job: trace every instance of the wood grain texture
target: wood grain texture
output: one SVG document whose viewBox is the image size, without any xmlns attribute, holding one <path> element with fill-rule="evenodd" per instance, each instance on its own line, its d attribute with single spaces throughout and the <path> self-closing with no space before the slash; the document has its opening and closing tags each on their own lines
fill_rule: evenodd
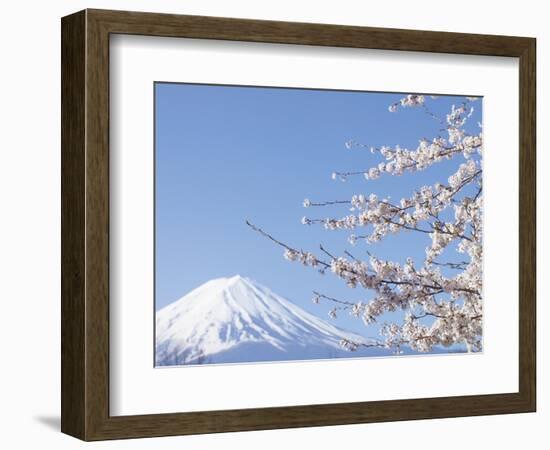
<svg viewBox="0 0 550 450">
<path fill-rule="evenodd" d="M 62 118 L 61 140 L 62 146 L 61 173 L 61 227 L 62 233 L 61 270 L 62 274 L 61 283 L 62 298 L 61 315 L 61 350 L 62 356 L 61 379 L 62 386 L 61 425 L 62 431 L 80 437 L 84 435 L 85 427 L 83 413 L 85 409 L 85 363 L 84 359 L 85 343 L 85 316 L 84 312 L 85 296 L 84 284 L 85 280 L 85 209 L 84 205 L 85 181 L 85 12 L 80 12 L 64 18 L 62 24 L 62 46 L 61 50 L 62 70 L 61 110 Z"/>
<path fill-rule="evenodd" d="M 519 147 L 519 265 L 519 368 L 520 372 L 519 377 L 520 392 L 531 405 L 533 412 L 536 408 L 536 42 L 533 38 L 520 57 L 520 64 Z"/>
<path fill-rule="evenodd" d="M 536 402 L 535 261 L 536 230 L 535 225 L 535 39 L 529 38 L 356 27 L 98 10 L 85 10 L 62 19 L 62 347 L 62 431 L 85 440 L 111 439 L 329 425 L 535 411 Z M 113 417 L 109 416 L 109 36 L 113 33 L 342 47 L 519 57 L 520 64 L 520 237 L 519 392 L 503 394 L 253 409 Z"/>
</svg>

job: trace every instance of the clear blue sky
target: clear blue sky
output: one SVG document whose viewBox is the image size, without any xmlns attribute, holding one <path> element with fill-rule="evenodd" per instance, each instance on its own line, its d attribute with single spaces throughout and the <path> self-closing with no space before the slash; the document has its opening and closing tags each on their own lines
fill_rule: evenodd
<svg viewBox="0 0 550 450">
<path fill-rule="evenodd" d="M 160 309 L 210 279 L 238 274 L 252 278 L 310 312 L 327 320 L 331 304 L 314 305 L 311 301 L 313 290 L 351 301 L 368 300 L 372 294 L 359 288 L 352 290 L 332 274 L 320 275 L 315 270 L 284 260 L 282 249 L 253 231 L 244 223 L 247 219 L 294 247 L 317 252 L 320 242 L 333 253 L 341 254 L 346 248 L 359 257 L 365 257 L 366 249 L 382 258 L 403 261 L 408 256 L 421 260 L 430 237 L 411 232 L 392 237 L 374 245 L 359 243 L 353 248 L 347 241 L 348 231 L 326 231 L 322 226 L 303 226 L 301 217 L 340 217 L 348 212 L 345 205 L 306 209 L 301 205 L 305 197 L 313 201 L 332 200 L 347 200 L 354 194 L 374 192 L 380 196 L 390 195 L 395 202 L 420 186 L 446 180 L 462 159 L 441 163 L 425 171 L 400 177 L 383 176 L 377 180 L 367 181 L 362 177 L 349 178 L 345 183 L 331 180 L 331 172 L 365 169 L 380 163 L 380 157 L 362 149 L 347 150 L 344 144 L 350 139 L 370 145 L 399 145 L 415 148 L 421 137 L 431 138 L 439 134 L 441 125 L 417 108 L 399 109 L 398 113 L 390 113 L 387 108 L 403 94 L 160 83 L 156 83 L 156 156 L 156 308 Z M 365 327 L 360 320 L 342 313 L 334 324 L 367 336 L 378 336 L 377 328 Z M 452 103 L 461 104 L 463 97 L 441 97 L 427 101 L 430 109 L 444 118 Z M 477 122 L 481 120 L 481 102 L 476 102 L 470 129 L 477 133 Z"/>
</svg>

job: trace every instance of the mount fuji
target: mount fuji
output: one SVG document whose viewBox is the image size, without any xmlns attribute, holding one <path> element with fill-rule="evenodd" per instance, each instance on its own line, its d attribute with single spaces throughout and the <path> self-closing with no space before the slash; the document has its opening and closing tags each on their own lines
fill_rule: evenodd
<svg viewBox="0 0 550 450">
<path fill-rule="evenodd" d="M 340 340 L 346 339 L 356 342 L 369 343 L 363 336 L 341 329 L 309 313 L 248 278 L 238 276 L 215 279 L 205 283 L 156 313 L 156 366 L 200 364 L 322 359 L 389 355 L 388 350 L 376 348 L 360 348 L 352 352 L 341 347 Z"/>
</svg>

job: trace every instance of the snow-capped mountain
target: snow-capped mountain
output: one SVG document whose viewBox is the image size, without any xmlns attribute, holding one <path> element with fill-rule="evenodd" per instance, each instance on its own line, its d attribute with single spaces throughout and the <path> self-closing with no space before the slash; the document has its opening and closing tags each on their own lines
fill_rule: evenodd
<svg viewBox="0 0 550 450">
<path fill-rule="evenodd" d="M 340 342 L 343 338 L 358 342 L 366 342 L 364 338 L 352 332 L 345 331 L 307 312 L 250 279 L 238 275 L 233 277 L 215 279 L 207 282 L 173 303 L 158 311 L 156 315 L 156 366 L 196 364 L 319 359 L 365 356 L 388 354 L 386 350 L 361 348 L 357 351 L 351 352 L 342 348 Z"/>
</svg>

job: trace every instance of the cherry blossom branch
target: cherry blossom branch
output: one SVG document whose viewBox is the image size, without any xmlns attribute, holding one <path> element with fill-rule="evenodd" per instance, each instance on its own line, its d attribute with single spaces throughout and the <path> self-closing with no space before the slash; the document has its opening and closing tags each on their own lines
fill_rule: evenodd
<svg viewBox="0 0 550 450">
<path fill-rule="evenodd" d="M 439 162 L 455 158 L 462 153 L 465 160 L 449 178 L 447 184 L 437 183 L 433 186 L 424 186 L 396 204 L 372 194 L 367 197 L 361 194 L 352 196 L 351 200 L 335 200 L 316 202 L 304 199 L 304 207 L 348 205 L 353 213 L 339 219 L 331 218 L 319 219 L 303 218 L 302 223 L 309 225 L 320 223 L 330 230 L 341 229 L 352 230 L 359 227 L 372 226 L 371 235 L 349 236 L 349 240 L 353 245 L 359 238 L 373 243 L 401 230 L 415 231 L 429 236 L 431 241 L 421 265 L 417 267 L 409 257 L 404 265 L 378 259 L 368 252 L 369 260 L 365 262 L 344 250 L 344 257 L 337 257 L 320 245 L 320 252 L 329 259 L 325 260 L 310 252 L 294 248 L 247 221 L 249 227 L 283 248 L 285 258 L 312 267 L 321 267 L 320 272 L 330 271 L 352 288 L 360 287 L 374 292 L 374 297 L 367 302 L 348 302 L 314 291 L 314 302 L 324 299 L 337 305 L 328 313 L 335 318 L 338 310 L 348 310 L 368 325 L 385 312 L 402 310 L 406 313 L 402 323 L 383 324 L 379 330 L 385 340 L 372 343 L 356 343 L 344 340 L 342 345 L 353 350 L 361 346 L 395 348 L 399 352 L 404 344 L 419 352 L 431 351 L 434 345 L 449 346 L 461 343 L 474 350 L 482 349 L 482 299 L 481 295 L 482 277 L 483 234 L 482 219 L 482 171 L 480 159 L 483 152 L 482 134 L 475 135 L 466 133 L 464 126 L 474 110 L 469 104 L 477 98 L 468 98 L 459 107 L 453 106 L 445 118 L 447 138 L 439 136 L 431 140 L 421 139 L 416 150 L 385 146 L 371 149 L 371 153 L 378 153 L 386 160 L 367 170 L 334 173 L 333 178 L 362 175 L 369 179 L 376 179 L 384 173 L 395 175 L 423 170 Z M 421 107 L 425 113 L 439 120 L 425 105 L 426 96 L 411 93 L 389 107 L 392 113 L 400 107 Z M 437 259 L 452 243 L 456 243 L 456 251 L 465 255 L 469 259 L 459 262 L 442 262 Z M 459 271 L 452 277 L 446 277 L 439 271 L 441 266 Z M 458 195 L 467 187 L 478 183 L 473 195 Z M 347 148 L 367 146 L 351 141 L 345 144 Z M 454 212 L 454 221 L 442 216 L 450 210 Z"/>
<path fill-rule="evenodd" d="M 469 263 L 466 261 L 462 261 L 457 263 L 449 262 L 442 262 L 432 261 L 432 264 L 440 266 L 443 266 L 458 270 L 464 270 Z"/>
<path fill-rule="evenodd" d="M 321 250 L 333 259 L 330 264 L 309 252 L 296 249 L 284 243 L 250 222 L 246 219 L 246 224 L 252 229 L 285 249 L 285 258 L 292 260 L 299 260 L 306 265 L 316 266 L 320 265 L 326 268 L 330 268 L 334 271 L 334 263 L 337 262 L 341 264 L 343 260 L 332 255 L 322 246 L 320 246 Z M 444 292 L 443 286 L 437 283 L 433 284 L 424 283 L 402 280 L 397 280 L 381 278 L 377 281 L 384 285 L 408 286 L 435 290 L 437 294 Z M 362 277 L 364 274 L 355 270 L 351 266 L 339 270 L 343 274 L 347 273 L 354 276 Z M 475 295 L 480 295 L 478 291 L 471 289 L 458 287 L 454 290 Z M 367 268 L 367 272 L 372 272 L 372 269 Z"/>
<path fill-rule="evenodd" d="M 315 291 L 313 291 L 315 298 L 321 298 L 332 301 L 333 302 L 348 306 L 354 306 L 357 304 L 352 302 L 340 300 Z M 316 303 L 315 300 L 314 303 Z"/>
</svg>

